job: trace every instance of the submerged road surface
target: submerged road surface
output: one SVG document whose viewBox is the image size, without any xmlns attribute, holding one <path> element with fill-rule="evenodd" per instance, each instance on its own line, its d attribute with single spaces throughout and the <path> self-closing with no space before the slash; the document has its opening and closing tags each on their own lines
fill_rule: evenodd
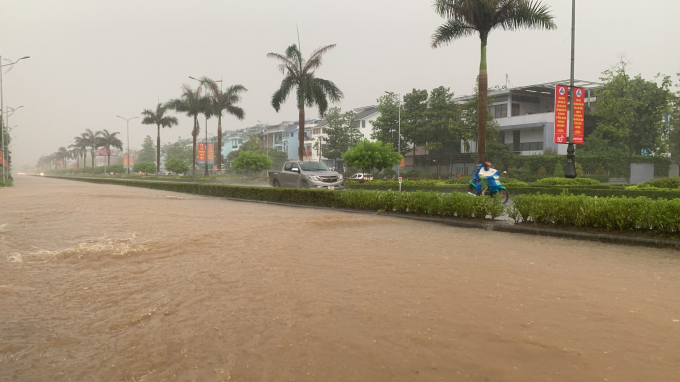
<svg viewBox="0 0 680 382">
<path fill-rule="evenodd" d="M 680 381 L 680 256 L 675 251 L 611 245 L 456 228 L 395 218 L 256 204 L 153 190 L 51 179 L 18 177 L 13 188 L 0 189 L 0 381 L 517 381 Z"/>
</svg>

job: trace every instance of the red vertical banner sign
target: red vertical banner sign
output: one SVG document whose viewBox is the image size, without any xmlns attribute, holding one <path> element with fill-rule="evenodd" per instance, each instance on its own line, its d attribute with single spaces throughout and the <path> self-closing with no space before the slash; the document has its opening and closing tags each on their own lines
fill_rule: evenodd
<svg viewBox="0 0 680 382">
<path fill-rule="evenodd" d="M 207 158 L 209 163 L 214 163 L 214 145 L 213 143 L 209 143 L 207 148 L 208 148 Z"/>
<path fill-rule="evenodd" d="M 129 158 L 129 165 L 131 168 L 134 167 L 134 155 L 131 155 Z"/>
<path fill-rule="evenodd" d="M 584 126 L 585 104 L 585 88 L 574 88 L 575 96 L 574 103 L 573 136 L 573 143 L 576 144 L 583 145 L 584 141 Z"/>
<path fill-rule="evenodd" d="M 206 156 L 206 144 L 204 143 L 198 143 L 198 163 L 201 164 L 205 164 Z"/>
<path fill-rule="evenodd" d="M 4 154 L 1 150 L 0 153 L 0 164 L 4 166 Z"/>
<path fill-rule="evenodd" d="M 555 94 L 555 106 L 554 139 L 554 143 L 563 144 L 567 144 L 567 119 L 568 111 L 567 113 L 568 105 L 568 86 L 556 85 Z"/>
<path fill-rule="evenodd" d="M 129 156 L 125 155 L 123 157 L 123 166 L 124 168 L 128 168 L 128 157 Z"/>
</svg>

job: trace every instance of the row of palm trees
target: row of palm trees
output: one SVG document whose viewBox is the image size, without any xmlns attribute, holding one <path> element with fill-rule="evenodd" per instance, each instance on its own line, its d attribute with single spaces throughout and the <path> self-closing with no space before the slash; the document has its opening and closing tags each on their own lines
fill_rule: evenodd
<svg viewBox="0 0 680 382">
<path fill-rule="evenodd" d="M 486 49 L 489 34 L 493 29 L 514 30 L 525 28 L 550 29 L 556 28 L 548 6 L 537 0 L 434 0 L 434 11 L 447 20 L 432 35 L 431 48 L 438 48 L 464 37 L 477 34 L 481 42 L 481 55 L 478 82 L 479 92 L 478 115 L 478 156 L 480 161 L 484 160 L 485 146 L 487 103 L 487 77 Z M 142 124 L 157 126 L 157 172 L 160 165 L 160 129 L 177 125 L 177 118 L 165 114 L 171 109 L 193 118 L 193 155 L 192 172 L 196 167 L 196 144 L 200 129 L 198 115 L 205 116 L 207 129 L 207 120 L 212 117 L 218 117 L 218 139 L 216 164 L 221 170 L 222 125 L 222 115 L 226 113 L 242 120 L 246 113 L 236 104 L 241 101 L 241 95 L 248 90 L 243 85 L 232 85 L 223 90 L 214 80 L 204 77 L 199 80 L 200 84 L 195 90 L 185 83 L 180 97 L 164 103 L 158 103 L 155 110 L 145 109 L 142 113 L 143 117 Z M 286 49 L 284 54 L 270 53 L 266 56 L 280 62 L 279 69 L 284 76 L 278 90 L 272 95 L 271 105 L 278 112 L 290 93 L 295 89 L 299 114 L 299 160 L 304 158 L 304 141 L 305 107 L 318 106 L 320 116 L 324 115 L 329 102 L 339 102 L 344 95 L 333 82 L 316 77 L 316 70 L 320 68 L 324 54 L 336 46 L 328 45 L 315 50 L 307 60 L 303 58 L 299 45 L 293 44 Z M 50 157 L 65 159 L 67 154 L 78 159 L 81 154 L 85 163 L 88 147 L 92 152 L 92 163 L 94 167 L 94 150 L 100 142 L 108 142 L 98 147 L 117 147 L 119 140 L 114 136 L 119 133 L 95 132 L 89 129 L 78 137 L 69 151 L 62 147 Z"/>
<path fill-rule="evenodd" d="M 99 131 L 95 131 L 86 128 L 85 132 L 74 138 L 74 143 L 68 146 L 68 149 L 62 146 L 53 154 L 46 156 L 42 156 L 38 161 L 38 167 L 50 169 L 54 168 L 58 169 L 61 162 L 61 168 L 65 169 L 68 159 L 75 159 L 79 166 L 81 156 L 83 160 L 83 167 L 87 166 L 87 157 L 88 151 L 90 152 L 92 168 L 94 165 L 95 151 L 102 147 L 106 148 L 107 158 L 107 165 L 110 165 L 110 154 L 112 148 L 123 149 L 123 143 L 118 137 L 119 132 L 110 132 L 106 129 Z"/>
</svg>

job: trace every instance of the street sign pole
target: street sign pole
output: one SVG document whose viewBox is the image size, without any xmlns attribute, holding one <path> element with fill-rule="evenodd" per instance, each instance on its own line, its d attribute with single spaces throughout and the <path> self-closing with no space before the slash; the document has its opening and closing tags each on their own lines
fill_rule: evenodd
<svg viewBox="0 0 680 382">
<path fill-rule="evenodd" d="M 575 97 L 574 82 L 574 66 L 575 44 L 575 0 L 572 0 L 572 17 L 571 40 L 571 64 L 570 87 L 570 115 L 569 119 L 570 121 L 568 131 L 567 165 L 565 171 L 565 178 L 576 178 L 574 157 L 575 159 L 575 152 L 573 140 L 574 110 Z"/>
</svg>

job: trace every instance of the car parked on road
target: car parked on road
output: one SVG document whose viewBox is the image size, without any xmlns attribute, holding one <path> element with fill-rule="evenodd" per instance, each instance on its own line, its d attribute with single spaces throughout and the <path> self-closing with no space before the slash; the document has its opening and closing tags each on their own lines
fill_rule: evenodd
<svg viewBox="0 0 680 382">
<path fill-rule="evenodd" d="M 368 181 L 373 180 L 373 178 L 371 174 L 360 173 L 356 173 L 349 178 L 348 179 L 352 180 L 356 180 L 360 182 Z"/>
<path fill-rule="evenodd" d="M 344 180 L 342 175 L 329 169 L 322 162 L 298 161 L 289 161 L 285 163 L 280 171 L 269 171 L 269 182 L 272 187 L 297 188 L 308 188 L 338 190 L 344 189 Z"/>
</svg>

